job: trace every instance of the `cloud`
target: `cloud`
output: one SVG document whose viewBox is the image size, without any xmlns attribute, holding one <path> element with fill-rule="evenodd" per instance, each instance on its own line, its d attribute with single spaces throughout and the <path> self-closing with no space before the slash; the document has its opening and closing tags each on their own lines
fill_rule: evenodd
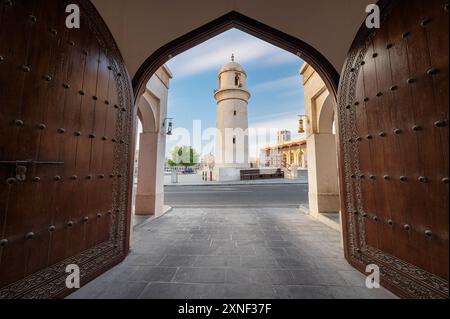
<svg viewBox="0 0 450 319">
<path fill-rule="evenodd" d="M 263 122 L 268 119 L 272 119 L 277 118 L 277 119 L 282 118 L 286 118 L 290 116 L 296 112 L 290 111 L 285 111 L 283 112 L 273 113 L 262 115 L 260 115 L 249 118 L 249 122 L 252 126 L 254 123 L 258 123 Z M 288 107 L 284 108 L 285 109 Z"/>
<path fill-rule="evenodd" d="M 250 128 L 259 129 L 263 129 L 267 130 L 271 129 L 276 130 L 282 130 L 286 129 L 291 131 L 293 133 L 297 132 L 298 126 L 298 119 L 294 112 L 284 116 L 276 117 L 272 119 L 254 122 L 249 125 Z"/>
<path fill-rule="evenodd" d="M 296 90 L 300 92 L 301 88 L 300 75 L 293 75 L 295 76 L 290 76 L 274 80 L 264 82 L 254 85 L 252 89 L 253 92 L 281 91 L 288 90 L 290 91 L 297 89 Z"/>
<path fill-rule="evenodd" d="M 284 51 L 264 41 L 237 30 L 232 29 L 209 40 L 185 52 L 181 55 L 175 57 L 167 63 L 174 75 L 175 79 L 196 75 L 207 71 L 216 70 L 218 71 L 223 64 L 230 59 L 231 54 L 234 53 L 237 62 L 244 64 L 276 65 L 289 62 L 299 58 L 294 55 L 286 51 Z"/>
<path fill-rule="evenodd" d="M 279 94 L 279 96 L 284 97 L 299 97 L 303 98 L 303 91 L 298 89 L 290 90 L 288 90 Z"/>
</svg>

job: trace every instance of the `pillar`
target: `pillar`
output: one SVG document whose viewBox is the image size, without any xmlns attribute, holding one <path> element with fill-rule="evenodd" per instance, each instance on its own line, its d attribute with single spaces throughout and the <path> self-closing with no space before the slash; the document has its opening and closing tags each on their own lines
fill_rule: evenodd
<svg viewBox="0 0 450 319">
<path fill-rule="evenodd" d="M 138 181 L 136 198 L 135 213 L 137 215 L 153 215 L 158 216 L 163 213 L 164 201 L 164 150 L 165 148 L 161 134 L 154 132 L 144 132 L 140 134 L 140 141 L 138 167 Z"/>
<path fill-rule="evenodd" d="M 335 102 L 320 76 L 312 67 L 305 63 L 300 70 L 303 80 L 305 103 L 305 112 L 307 120 L 305 132 L 307 144 L 306 155 L 304 159 L 306 163 L 304 163 L 308 170 L 309 198 L 309 211 L 311 215 L 317 215 L 321 213 L 340 212 L 340 207 L 338 177 L 337 152 L 335 135 L 333 133 L 333 127 Z"/>
<path fill-rule="evenodd" d="M 308 173 L 309 195 L 309 208 L 311 215 L 328 212 L 339 212 L 339 188 L 337 174 L 337 160 L 335 135 L 330 133 L 324 133 L 320 134 L 312 134 L 307 137 L 308 159 Z"/>
</svg>

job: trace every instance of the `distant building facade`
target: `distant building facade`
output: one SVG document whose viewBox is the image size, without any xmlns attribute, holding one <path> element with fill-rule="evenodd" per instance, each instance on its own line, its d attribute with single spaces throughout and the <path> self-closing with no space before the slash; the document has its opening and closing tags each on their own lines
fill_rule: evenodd
<svg viewBox="0 0 450 319">
<path fill-rule="evenodd" d="M 277 142 L 278 144 L 282 144 L 282 143 L 291 141 L 291 131 L 287 130 L 277 131 Z"/>
<path fill-rule="evenodd" d="M 287 130 L 277 132 L 277 144 L 263 148 L 261 151 L 261 164 L 266 167 L 276 167 L 274 168 L 284 167 L 288 168 L 291 166 L 296 165 L 300 169 L 307 169 L 307 163 L 306 140 L 302 139 L 295 140 L 291 140 L 291 132 Z"/>
</svg>

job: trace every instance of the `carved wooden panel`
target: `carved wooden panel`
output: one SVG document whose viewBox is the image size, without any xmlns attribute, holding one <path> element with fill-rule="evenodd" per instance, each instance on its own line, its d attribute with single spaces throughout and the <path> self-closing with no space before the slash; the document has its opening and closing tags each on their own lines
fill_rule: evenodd
<svg viewBox="0 0 450 319">
<path fill-rule="evenodd" d="M 130 81 L 115 43 L 101 18 L 89 1 L 33 0 L 1 0 L 0 5 L 0 298 L 30 297 L 41 298 L 60 296 L 67 293 L 65 286 L 66 264 L 78 264 L 83 283 L 122 260 L 128 251 L 127 218 L 128 203 L 130 127 L 133 101 Z M 66 7 L 71 2 L 81 7 L 81 29 L 69 29 L 65 27 Z M 26 180 L 21 180 L 18 172 L 25 169 Z"/>
<path fill-rule="evenodd" d="M 448 106 L 448 0 L 398 0 L 378 2 L 383 7 L 381 29 L 369 30 L 363 25 L 349 53 L 341 78 L 339 93 L 339 122 L 344 184 L 344 221 L 347 226 L 347 259 L 362 271 L 370 263 L 377 264 L 381 269 L 383 284 L 404 297 L 439 298 L 448 297 L 448 260 L 449 256 L 448 227 Z"/>
</svg>

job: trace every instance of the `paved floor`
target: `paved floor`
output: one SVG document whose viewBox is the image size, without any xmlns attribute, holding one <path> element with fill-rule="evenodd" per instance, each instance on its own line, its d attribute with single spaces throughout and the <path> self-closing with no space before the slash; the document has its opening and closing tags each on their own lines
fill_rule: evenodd
<svg viewBox="0 0 450 319">
<path fill-rule="evenodd" d="M 176 208 L 159 218 L 145 224 L 136 231 L 132 240 L 132 252 L 126 260 L 73 294 L 68 298 L 255 298 L 395 298 L 392 294 L 383 289 L 366 289 L 364 283 L 366 278 L 347 264 L 343 257 L 339 233 L 301 213 L 295 208 L 258 208 Z"/>
<path fill-rule="evenodd" d="M 268 185 L 260 184 L 258 185 L 222 185 L 200 186 L 165 186 L 164 193 L 166 204 L 172 207 L 254 207 L 284 207 L 288 206 L 297 207 L 301 204 L 308 201 L 308 184 L 274 184 Z"/>
</svg>

